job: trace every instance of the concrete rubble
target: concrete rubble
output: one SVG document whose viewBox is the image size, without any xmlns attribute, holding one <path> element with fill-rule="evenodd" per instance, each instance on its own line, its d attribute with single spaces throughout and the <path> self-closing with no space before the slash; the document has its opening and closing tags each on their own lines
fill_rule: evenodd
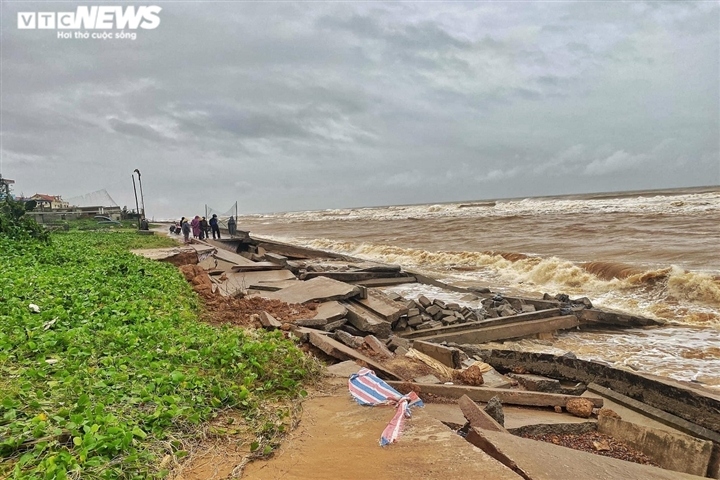
<svg viewBox="0 0 720 480">
<path fill-rule="evenodd" d="M 562 329 L 608 325 L 624 327 L 658 325 L 654 320 L 596 309 L 588 298 L 571 299 L 563 294 L 536 299 L 516 298 L 493 293 L 488 288 L 458 289 L 394 265 L 385 265 L 268 241 L 256 242 L 248 235 L 240 239 L 139 254 L 169 262 L 191 259 L 210 274 L 213 289 L 223 296 L 254 296 L 307 306 L 316 314 L 284 324 L 265 311 L 257 314 L 257 323 L 267 329 L 290 329 L 309 349 L 337 362 L 329 367 L 330 374 L 344 379 L 365 365 L 403 394 L 412 390 L 424 398 L 457 399 L 456 412 L 463 420 L 444 421 L 488 456 L 505 466 L 506 477 L 535 480 L 562 478 L 678 478 L 720 478 L 720 398 L 685 386 L 615 369 L 599 363 L 578 360 L 574 355 L 561 356 L 483 349 L 484 342 L 548 334 Z M 516 436 L 522 432 L 604 432 L 629 443 L 668 470 L 599 456 Z M 414 281 L 443 286 L 465 294 L 459 302 L 450 302 L 422 295 L 412 300 L 380 287 Z M 642 415 L 629 421 L 619 415 L 599 414 L 605 403 L 622 405 Z M 658 420 L 663 426 L 647 425 Z M 637 397 L 638 385 L 644 394 Z"/>
</svg>

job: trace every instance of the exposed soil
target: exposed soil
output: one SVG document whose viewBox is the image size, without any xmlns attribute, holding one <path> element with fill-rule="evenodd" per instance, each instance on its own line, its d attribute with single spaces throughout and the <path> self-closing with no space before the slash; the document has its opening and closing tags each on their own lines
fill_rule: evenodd
<svg viewBox="0 0 720 480">
<path fill-rule="evenodd" d="M 634 449 L 610 436 L 594 432 L 589 432 L 582 434 L 548 434 L 536 435 L 526 434 L 521 436 L 525 438 L 547 442 L 581 451 L 646 465 L 659 466 L 640 451 Z"/>
<path fill-rule="evenodd" d="M 314 317 L 315 312 L 306 306 L 298 304 L 288 304 L 278 300 L 272 300 L 259 297 L 250 297 L 240 299 L 217 295 L 205 299 L 205 309 L 201 317 L 203 321 L 215 325 L 229 324 L 248 327 L 260 327 L 252 322 L 251 315 L 265 311 L 281 322 L 291 322 L 297 319 Z"/>
<path fill-rule="evenodd" d="M 214 284 L 205 270 L 196 264 L 188 264 L 178 267 L 186 280 L 192 284 L 193 288 L 204 302 L 204 309 L 201 320 L 214 325 L 220 325 L 229 324 L 246 327 L 260 327 L 260 325 L 255 325 L 251 316 L 265 311 L 281 322 L 291 322 L 296 319 L 307 318 L 312 318 L 315 314 L 316 305 L 287 304 L 279 300 L 256 297 L 239 298 L 225 297 L 213 291 Z"/>
</svg>

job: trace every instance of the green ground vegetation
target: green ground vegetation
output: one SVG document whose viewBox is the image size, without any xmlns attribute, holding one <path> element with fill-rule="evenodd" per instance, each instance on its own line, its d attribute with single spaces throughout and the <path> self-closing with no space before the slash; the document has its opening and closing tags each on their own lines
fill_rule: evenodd
<svg viewBox="0 0 720 480">
<path fill-rule="evenodd" d="M 91 232 L 52 233 L 49 240 L 38 240 L 29 235 L 0 233 L 0 477 L 36 479 L 109 479 L 162 478 L 169 473 L 160 467 L 163 456 L 183 457 L 185 441 L 197 434 L 203 424 L 230 408 L 244 418 L 258 437 L 252 448 L 266 454 L 272 450 L 274 438 L 283 428 L 281 409 L 269 413 L 261 405 L 291 399 L 303 394 L 301 383 L 315 368 L 296 346 L 280 334 L 210 326 L 197 321 L 200 306 L 197 297 L 174 266 L 134 256 L 128 249 L 175 245 L 170 239 L 119 231 Z"/>
</svg>

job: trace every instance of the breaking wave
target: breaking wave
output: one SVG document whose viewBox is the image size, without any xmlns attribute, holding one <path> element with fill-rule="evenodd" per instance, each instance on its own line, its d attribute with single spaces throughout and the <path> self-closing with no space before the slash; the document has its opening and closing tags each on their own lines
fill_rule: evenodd
<svg viewBox="0 0 720 480">
<path fill-rule="evenodd" d="M 451 283 L 466 284 L 475 283 L 500 290 L 504 287 L 530 295 L 545 293 L 564 293 L 577 296 L 588 296 L 598 304 L 621 309 L 634 314 L 661 318 L 687 324 L 703 324 L 720 322 L 720 281 L 712 275 L 685 270 L 675 266 L 659 269 L 649 269 L 615 262 L 596 262 L 576 263 L 556 257 L 547 258 L 512 252 L 431 251 L 387 245 L 318 239 L 305 242 L 306 246 L 399 265 L 433 275 L 439 274 Z"/>
</svg>

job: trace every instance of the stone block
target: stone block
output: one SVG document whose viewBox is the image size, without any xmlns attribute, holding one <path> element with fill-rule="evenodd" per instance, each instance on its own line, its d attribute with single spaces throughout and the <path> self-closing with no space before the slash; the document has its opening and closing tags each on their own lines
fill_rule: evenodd
<svg viewBox="0 0 720 480">
<path fill-rule="evenodd" d="M 433 316 L 439 312 L 443 311 L 441 310 L 443 309 L 436 305 L 431 305 L 425 309 L 426 313 L 430 315 L 431 316 Z"/>
<path fill-rule="evenodd" d="M 423 295 L 421 295 L 417 300 L 420 305 L 424 308 L 426 309 L 432 305 L 432 303 L 428 298 Z"/>
</svg>

